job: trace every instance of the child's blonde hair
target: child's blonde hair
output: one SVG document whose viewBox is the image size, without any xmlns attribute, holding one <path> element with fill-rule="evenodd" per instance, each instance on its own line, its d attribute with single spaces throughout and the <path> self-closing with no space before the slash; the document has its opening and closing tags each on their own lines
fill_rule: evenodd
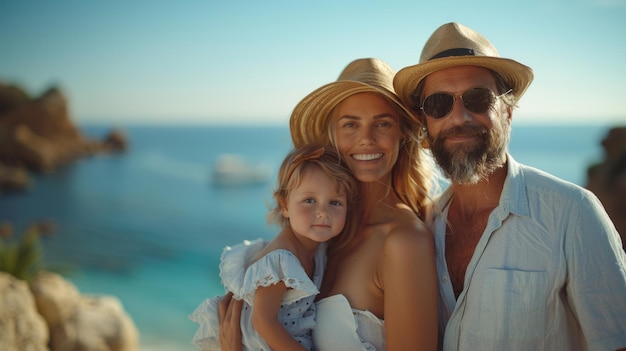
<svg viewBox="0 0 626 351">
<path fill-rule="evenodd" d="M 333 147 L 327 147 L 316 145 L 305 145 L 290 152 L 282 163 L 277 176 L 277 186 L 273 194 L 275 202 L 275 207 L 270 209 L 268 216 L 268 223 L 275 223 L 283 227 L 289 225 L 289 220 L 282 215 L 282 209 L 286 206 L 291 190 L 299 186 L 304 172 L 314 166 L 335 181 L 337 193 L 346 193 L 347 205 L 347 218 L 342 234 L 335 238 L 336 243 L 332 245 L 334 249 L 348 241 L 355 231 L 358 222 L 360 211 L 358 207 L 359 184 Z"/>
</svg>

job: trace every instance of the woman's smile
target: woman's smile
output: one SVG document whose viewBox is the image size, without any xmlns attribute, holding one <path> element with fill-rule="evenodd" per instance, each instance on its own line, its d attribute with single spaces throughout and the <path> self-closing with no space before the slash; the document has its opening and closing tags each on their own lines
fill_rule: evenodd
<svg viewBox="0 0 626 351">
<path fill-rule="evenodd" d="M 362 161 L 368 161 L 375 160 L 379 159 L 383 157 L 383 153 L 362 153 L 357 154 L 353 154 L 351 155 L 355 160 Z"/>
</svg>

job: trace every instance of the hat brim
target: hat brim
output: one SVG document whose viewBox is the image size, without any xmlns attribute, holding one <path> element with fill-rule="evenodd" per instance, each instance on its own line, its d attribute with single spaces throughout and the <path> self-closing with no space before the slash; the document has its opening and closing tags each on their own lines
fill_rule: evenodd
<svg viewBox="0 0 626 351">
<path fill-rule="evenodd" d="M 290 118 L 290 127 L 293 144 L 296 148 L 307 144 L 328 142 L 328 121 L 331 111 L 345 99 L 355 94 L 362 93 L 377 93 L 382 95 L 403 110 L 408 117 L 415 123 L 421 123 L 415 114 L 402 104 L 396 95 L 385 89 L 376 87 L 357 81 L 339 81 L 327 84 L 313 91 L 298 103 L 294 109 Z"/>
<path fill-rule="evenodd" d="M 477 66 L 490 69 L 501 75 L 508 83 L 511 87 L 517 103 L 533 80 L 533 73 L 532 69 L 514 60 L 498 57 L 476 56 L 450 56 L 429 61 L 411 66 L 406 67 L 397 72 L 394 78 L 393 84 L 396 92 L 403 103 L 416 110 L 420 106 L 414 106 L 411 95 L 418 85 L 425 77 L 434 72 L 451 67 L 462 66 Z"/>
</svg>

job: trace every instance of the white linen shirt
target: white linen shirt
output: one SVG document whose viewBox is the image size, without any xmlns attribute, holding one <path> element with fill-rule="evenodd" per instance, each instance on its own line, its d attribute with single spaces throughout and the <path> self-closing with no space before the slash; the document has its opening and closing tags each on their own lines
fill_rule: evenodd
<svg viewBox="0 0 626 351">
<path fill-rule="evenodd" d="M 604 350 L 613 350 L 626 346 L 626 259 L 618 233 L 598 200 L 591 192 L 533 168 L 518 163 L 508 154 L 508 172 L 498 207 L 493 210 L 468 266 L 464 280 L 464 289 L 456 302 L 448 272 L 445 254 L 445 240 L 447 211 L 452 195 L 451 187 L 436 201 L 441 215 L 434 211 L 433 225 L 439 283 L 439 309 L 440 331 L 445 331 L 442 350 Z"/>
</svg>

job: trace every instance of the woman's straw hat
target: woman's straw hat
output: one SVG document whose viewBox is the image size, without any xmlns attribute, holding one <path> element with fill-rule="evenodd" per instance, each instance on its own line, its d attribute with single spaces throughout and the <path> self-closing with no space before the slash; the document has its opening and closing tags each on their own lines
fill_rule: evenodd
<svg viewBox="0 0 626 351">
<path fill-rule="evenodd" d="M 396 75 L 393 82 L 396 91 L 401 100 L 408 106 L 412 106 L 411 94 L 416 88 L 420 81 L 433 72 L 450 67 L 467 65 L 485 67 L 498 73 L 506 80 L 512 89 L 517 101 L 519 100 L 533 80 L 533 74 L 532 69 L 511 59 L 501 58 L 495 47 L 484 37 L 479 33 L 459 23 L 447 23 L 438 28 L 427 41 L 422 51 L 419 64 L 403 68 Z"/>
<path fill-rule="evenodd" d="M 290 127 L 293 144 L 296 148 L 306 144 L 325 142 L 328 135 L 328 121 L 331 111 L 341 102 L 350 96 L 358 93 L 369 92 L 380 93 L 399 107 L 416 123 L 420 123 L 414 114 L 404 107 L 393 90 L 393 80 L 394 72 L 388 64 L 381 60 L 373 58 L 364 58 L 353 61 L 345 68 L 336 81 L 325 85 L 313 91 L 299 102 L 292 112 L 290 119 Z"/>
</svg>

